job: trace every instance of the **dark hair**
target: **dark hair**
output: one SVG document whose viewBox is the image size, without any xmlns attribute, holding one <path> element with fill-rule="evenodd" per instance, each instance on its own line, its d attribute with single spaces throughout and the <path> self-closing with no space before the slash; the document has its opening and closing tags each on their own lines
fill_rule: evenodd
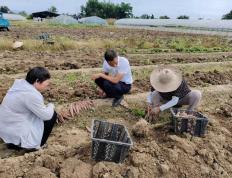
<svg viewBox="0 0 232 178">
<path fill-rule="evenodd" d="M 46 81 L 46 80 L 51 78 L 50 74 L 46 68 L 42 67 L 35 67 L 33 68 L 28 72 L 26 77 L 26 81 L 30 83 L 30 84 L 34 84 L 36 82 L 42 83 L 42 82 Z"/>
<path fill-rule="evenodd" d="M 118 56 L 116 52 L 112 49 L 109 49 L 105 52 L 104 57 L 107 62 L 109 61 L 112 61 Z"/>
</svg>

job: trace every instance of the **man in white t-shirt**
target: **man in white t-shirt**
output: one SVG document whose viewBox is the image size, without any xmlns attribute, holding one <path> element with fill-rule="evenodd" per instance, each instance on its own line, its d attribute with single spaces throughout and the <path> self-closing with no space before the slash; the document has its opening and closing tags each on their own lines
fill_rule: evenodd
<svg viewBox="0 0 232 178">
<path fill-rule="evenodd" d="M 117 54 L 114 50 L 110 49 L 108 49 L 105 53 L 104 57 L 105 59 L 103 65 L 103 73 L 99 73 L 92 76 L 92 78 L 95 82 L 101 89 L 105 94 L 107 96 L 105 97 L 114 98 L 112 105 L 114 107 L 119 105 L 123 99 L 123 95 L 129 92 L 131 88 L 131 86 L 133 82 L 131 68 L 129 62 L 125 57 L 121 57 L 117 55 Z"/>
</svg>

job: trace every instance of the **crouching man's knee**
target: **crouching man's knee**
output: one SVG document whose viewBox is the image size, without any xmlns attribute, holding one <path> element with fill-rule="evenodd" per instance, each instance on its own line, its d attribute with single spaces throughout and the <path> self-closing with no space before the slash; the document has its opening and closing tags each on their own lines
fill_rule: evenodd
<svg viewBox="0 0 232 178">
<path fill-rule="evenodd" d="M 199 100 L 200 101 L 202 97 L 202 92 L 199 90 L 195 90 L 193 91 L 194 93 L 194 97 L 197 99 L 195 100 Z"/>
<path fill-rule="evenodd" d="M 202 98 L 202 92 L 198 90 L 193 90 L 192 93 L 192 99 L 194 104 L 197 105 L 198 105 Z"/>
</svg>

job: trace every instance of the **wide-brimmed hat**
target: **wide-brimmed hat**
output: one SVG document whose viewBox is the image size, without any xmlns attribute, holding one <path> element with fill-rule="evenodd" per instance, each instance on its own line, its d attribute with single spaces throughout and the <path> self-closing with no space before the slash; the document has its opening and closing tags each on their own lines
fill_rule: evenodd
<svg viewBox="0 0 232 178">
<path fill-rule="evenodd" d="M 23 46 L 23 42 L 17 41 L 15 41 L 12 46 L 13 49 L 17 49 L 22 47 Z"/>
<path fill-rule="evenodd" d="M 159 92 L 170 92 L 174 91 L 181 85 L 182 79 L 182 75 L 180 71 L 174 68 L 170 67 L 158 67 L 152 71 L 150 78 L 150 82 L 154 89 Z"/>
</svg>

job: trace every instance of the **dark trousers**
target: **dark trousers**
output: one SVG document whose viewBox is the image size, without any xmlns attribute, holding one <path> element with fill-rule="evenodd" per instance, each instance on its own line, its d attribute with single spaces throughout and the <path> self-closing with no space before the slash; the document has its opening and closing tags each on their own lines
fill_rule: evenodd
<svg viewBox="0 0 232 178">
<path fill-rule="evenodd" d="M 122 97 L 122 96 L 130 91 L 131 87 L 131 85 L 120 81 L 119 83 L 115 84 L 109 81 L 102 78 L 99 78 L 95 80 L 95 83 L 106 93 L 107 97 L 112 98 L 117 98 L 117 99 Z"/>
<path fill-rule="evenodd" d="M 44 121 L 44 130 L 41 142 L 41 146 L 43 146 L 46 142 L 56 122 L 57 118 L 57 114 L 54 110 L 54 113 L 51 119 L 46 121 Z"/>
</svg>

